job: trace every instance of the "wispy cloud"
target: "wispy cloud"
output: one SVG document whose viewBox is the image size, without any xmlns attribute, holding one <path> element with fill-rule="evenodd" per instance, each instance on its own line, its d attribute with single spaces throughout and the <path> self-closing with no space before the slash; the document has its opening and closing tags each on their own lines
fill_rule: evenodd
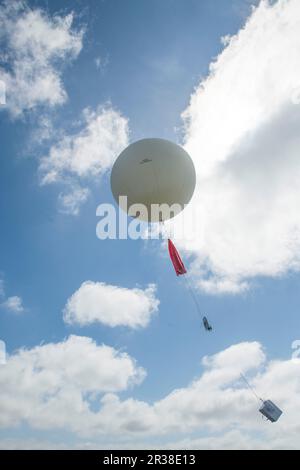
<svg viewBox="0 0 300 470">
<path fill-rule="evenodd" d="M 81 207 L 87 200 L 89 196 L 90 192 L 88 188 L 83 188 L 77 185 L 71 184 L 65 192 L 61 192 L 58 197 L 59 207 L 60 212 L 76 216 L 79 214 Z"/>
<path fill-rule="evenodd" d="M 41 159 L 39 170 L 41 177 L 41 184 L 62 183 L 66 184 L 66 193 L 60 194 L 59 201 L 64 212 L 78 214 L 80 206 L 88 198 L 88 190 L 85 186 L 94 178 L 99 178 L 110 169 L 114 161 L 118 155 L 128 143 L 129 132 L 127 119 L 118 111 L 109 106 L 100 107 L 95 111 L 88 108 L 84 110 L 77 130 L 71 134 L 65 133 L 59 139 L 50 149 L 49 154 Z"/>
<path fill-rule="evenodd" d="M 0 7 L 0 43 L 3 51 L 0 58 L 0 83 L 5 85 L 6 105 L 2 108 L 8 110 L 13 118 L 21 117 L 29 110 L 39 109 L 39 118 L 31 139 L 31 148 L 36 154 L 36 148 L 47 142 L 50 148 L 48 153 L 41 158 L 39 167 L 42 185 L 57 182 L 65 184 L 65 189 L 60 192 L 58 200 L 59 209 L 65 213 L 78 215 L 80 208 L 89 196 L 89 184 L 91 179 L 103 175 L 111 166 L 118 153 L 128 144 L 128 121 L 110 105 L 99 107 L 95 110 L 86 107 L 77 123 L 77 129 L 71 133 L 55 129 L 51 109 L 66 102 L 67 95 L 62 78 L 63 67 L 77 58 L 83 46 L 84 27 L 74 27 L 74 13 L 65 15 L 57 14 L 51 16 L 42 8 L 32 8 L 24 1 L 5 1 Z M 96 67 L 102 70 L 107 64 L 108 58 L 96 57 L 95 62 Z"/>
<path fill-rule="evenodd" d="M 10 296 L 12 297 L 8 297 L 1 305 L 1 307 L 11 312 L 19 314 L 24 312 L 24 308 L 23 305 L 22 300 L 20 297 L 16 296 Z"/>
<path fill-rule="evenodd" d="M 95 62 L 96 69 L 102 72 L 104 72 L 107 67 L 109 63 L 109 59 L 108 55 L 107 55 L 103 57 L 99 56 L 94 59 L 94 64 Z"/>
<path fill-rule="evenodd" d="M 127 144 L 128 134 L 128 123 L 126 118 L 122 116 L 119 112 L 109 106 L 107 107 L 99 107 L 95 112 L 88 108 L 83 111 L 81 125 L 81 129 L 76 133 L 70 135 L 66 134 L 50 149 L 49 155 L 43 158 L 40 167 L 43 184 L 51 183 L 63 180 L 71 176 L 76 176 L 81 178 L 98 176 L 102 174 L 110 168 L 119 151 Z"/>
<path fill-rule="evenodd" d="M 4 280 L 0 278 L 0 300 L 2 301 L 0 304 L 0 308 L 17 314 L 23 313 L 25 310 L 22 299 L 21 297 L 14 295 L 15 296 L 6 297 L 5 286 Z"/>
<path fill-rule="evenodd" d="M 6 84 L 6 107 L 14 118 L 22 115 L 24 111 L 33 109 L 41 105 L 52 107 L 64 103 L 68 97 L 62 82 L 62 65 L 75 59 L 78 55 L 82 47 L 83 29 L 75 29 L 73 25 L 74 15 L 71 13 L 65 16 L 56 15 L 52 17 L 48 16 L 44 10 L 37 8 L 30 8 L 24 1 L 6 1 L 0 7 L 0 41 L 2 52 L 0 66 L 0 79 Z"/>
</svg>

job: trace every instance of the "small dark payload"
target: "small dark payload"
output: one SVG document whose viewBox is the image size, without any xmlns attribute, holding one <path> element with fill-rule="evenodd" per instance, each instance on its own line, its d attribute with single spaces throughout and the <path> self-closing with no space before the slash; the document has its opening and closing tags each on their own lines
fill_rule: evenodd
<svg viewBox="0 0 300 470">
<path fill-rule="evenodd" d="M 282 414 L 282 411 L 270 400 L 265 400 L 267 401 L 263 401 L 263 403 L 260 409 L 259 410 L 262 415 L 266 417 L 269 421 L 274 422 L 276 422 Z"/>
<path fill-rule="evenodd" d="M 212 331 L 212 327 L 209 323 L 206 317 L 203 317 L 203 323 L 204 327 L 206 330 L 207 331 Z"/>
</svg>

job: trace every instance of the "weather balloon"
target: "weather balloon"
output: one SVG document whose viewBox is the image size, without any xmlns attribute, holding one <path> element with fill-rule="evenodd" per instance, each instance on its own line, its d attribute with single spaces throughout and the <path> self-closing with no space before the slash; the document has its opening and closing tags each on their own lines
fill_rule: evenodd
<svg viewBox="0 0 300 470">
<path fill-rule="evenodd" d="M 170 141 L 157 138 L 148 138 L 136 142 L 128 146 L 119 156 L 115 162 L 111 174 L 111 187 L 113 195 L 119 206 L 130 215 L 149 222 L 162 222 L 171 218 L 181 212 L 191 199 L 194 192 L 196 181 L 196 174 L 192 159 L 184 149 Z M 138 210 L 136 205 L 143 205 L 147 211 Z M 160 206 L 159 211 L 156 209 Z"/>
</svg>

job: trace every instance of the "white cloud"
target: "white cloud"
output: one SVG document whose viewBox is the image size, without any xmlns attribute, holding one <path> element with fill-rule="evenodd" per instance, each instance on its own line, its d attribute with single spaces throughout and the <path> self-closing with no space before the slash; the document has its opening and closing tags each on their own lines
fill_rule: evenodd
<svg viewBox="0 0 300 470">
<path fill-rule="evenodd" d="M 215 435 L 199 438 L 184 439 L 166 444 L 166 449 L 184 449 L 191 450 L 195 449 L 200 450 L 255 450 L 269 450 L 269 446 L 259 438 L 257 438 L 248 433 L 245 433 L 238 430 L 233 430 Z"/>
<path fill-rule="evenodd" d="M 150 442 L 154 437 L 163 449 L 168 443 L 169 436 L 179 435 L 190 436 L 198 433 L 205 436 L 201 443 L 204 448 L 210 441 L 210 446 L 216 448 L 255 448 L 299 448 L 300 426 L 299 428 L 300 410 L 299 392 L 300 388 L 299 370 L 300 360 L 293 360 L 268 362 L 259 343 L 254 342 L 235 345 L 204 361 L 205 370 L 203 374 L 189 385 L 171 392 L 166 397 L 151 404 L 134 399 L 120 400 L 116 394 L 106 394 L 101 401 L 101 408 L 90 431 L 96 433 L 100 426 L 117 439 L 123 435 L 137 447 L 141 441 L 145 447 L 154 447 Z M 259 395 L 266 399 L 270 398 L 281 407 L 284 413 L 275 425 L 262 421 L 258 408 L 260 404 L 245 385 L 239 378 L 240 372 L 251 374 L 255 373 L 252 383 Z M 241 436 L 237 443 L 233 439 L 233 434 Z M 253 438 L 259 432 L 260 440 Z"/>
<path fill-rule="evenodd" d="M 71 185 L 68 191 L 64 193 L 60 193 L 58 198 L 59 204 L 61 208 L 61 212 L 73 215 L 78 215 L 81 207 L 87 200 L 90 193 L 89 188 L 82 188 L 78 186 Z"/>
<path fill-rule="evenodd" d="M 78 324 L 82 326 L 98 322 L 111 327 L 122 326 L 127 326 L 134 329 L 147 326 L 150 321 L 152 316 L 158 309 L 159 301 L 156 297 L 156 289 L 155 285 L 150 285 L 144 290 L 138 288 L 130 289 L 122 287 L 110 285 L 100 282 L 85 281 L 80 287 L 69 299 L 64 310 L 64 322 L 71 324 Z"/>
<path fill-rule="evenodd" d="M 59 141 L 52 145 L 48 155 L 42 158 L 39 167 L 42 185 L 60 182 L 66 184 L 67 192 L 60 195 L 59 200 L 60 207 L 65 212 L 77 215 L 81 206 L 87 199 L 90 190 L 80 185 L 89 183 L 92 178 L 98 179 L 110 169 L 117 156 L 128 144 L 128 120 L 110 106 L 100 107 L 95 111 L 84 109 L 80 124 L 80 129 L 72 134 L 64 134 L 60 137 Z"/>
<path fill-rule="evenodd" d="M 0 278 L 0 300 L 3 300 L 0 304 L 0 308 L 7 310 L 13 313 L 18 313 L 16 314 L 23 313 L 25 310 L 23 304 L 22 298 L 18 296 L 14 296 L 6 297 L 5 286 L 4 280 Z"/>
<path fill-rule="evenodd" d="M 40 345 L 32 349 L 23 349 L 8 357 L 5 367 L 0 368 L 1 395 L 0 406 L 0 424 L 5 427 L 15 425 L 25 420 L 33 426 L 44 428 L 71 426 L 80 431 L 81 426 L 85 426 L 84 421 L 89 420 L 94 415 L 90 408 L 91 403 L 96 399 L 99 393 L 124 391 L 130 386 L 141 382 L 145 375 L 145 371 L 136 365 L 135 361 L 126 353 L 121 353 L 110 347 L 105 345 L 98 346 L 92 339 L 85 337 L 71 336 L 61 343 Z"/>
<path fill-rule="evenodd" d="M 63 103 L 67 97 L 61 78 L 61 64 L 76 58 L 82 47 L 83 30 L 76 30 L 72 27 L 73 21 L 73 14 L 62 16 L 56 15 L 52 17 L 48 16 L 43 10 L 30 8 L 24 1 L 7 1 L 0 6 L 0 42 L 3 52 L 1 59 L 3 65 L 0 69 L 0 79 L 6 83 L 6 106 L 14 117 L 20 116 L 25 110 L 29 110 L 41 105 L 46 105 L 52 107 Z"/>
<path fill-rule="evenodd" d="M 14 313 L 23 313 L 24 311 L 22 300 L 19 296 L 10 296 L 12 297 L 8 297 L 0 306 Z"/>
<path fill-rule="evenodd" d="M 67 96 L 62 80 L 62 68 L 64 64 L 77 58 L 82 48 L 83 29 L 74 28 L 74 14 L 49 16 L 45 11 L 39 8 L 30 8 L 26 2 L 18 1 L 14 2 L 6 1 L 0 7 L 0 43 L 3 49 L 0 59 L 0 83 L 5 84 L 6 94 L 6 107 L 14 118 L 21 116 L 26 111 L 45 104 L 48 108 L 65 103 Z M 80 123 L 81 127 L 77 133 L 56 132 L 49 114 L 40 117 L 37 129 L 33 134 L 31 144 L 35 145 L 40 144 L 51 138 L 54 142 L 47 155 L 40 160 L 40 173 L 42 177 L 42 184 L 57 182 L 64 182 L 69 187 L 60 194 L 58 202 L 62 212 L 77 215 L 81 206 L 88 198 L 89 190 L 86 186 L 88 181 L 83 186 L 79 180 L 100 176 L 108 170 L 119 153 L 128 143 L 128 123 L 124 117 L 110 106 L 100 107 L 95 111 L 85 109 Z M 108 59 L 98 57 L 95 62 L 97 68 L 103 69 L 107 64 Z"/>
<path fill-rule="evenodd" d="M 38 121 L 34 129 L 31 134 L 31 139 L 29 144 L 32 148 L 34 150 L 48 141 L 52 138 L 54 138 L 58 131 L 54 127 L 54 125 L 50 115 L 45 113 L 39 117 Z"/>
<path fill-rule="evenodd" d="M 259 437 L 256 438 L 246 433 L 234 430 L 216 435 L 199 438 L 189 438 L 163 443 L 149 444 L 149 441 L 139 441 L 132 445 L 132 441 L 126 443 L 110 442 L 106 444 L 102 444 L 96 441 L 77 441 L 73 444 L 69 444 L 59 442 L 25 438 L 9 438 L 0 440 L 0 449 L 5 450 L 12 450 L 16 449 L 21 450 L 34 449 L 38 450 L 53 449 L 78 449 L 83 450 L 108 449 L 112 450 L 117 449 L 151 449 L 156 450 L 160 449 L 193 450 L 212 450 L 216 449 L 229 450 L 233 449 L 238 450 L 250 450 L 254 449 L 259 450 L 270 449 L 271 447 L 262 442 Z M 293 446 L 287 446 L 287 448 L 293 448 Z"/>
<path fill-rule="evenodd" d="M 298 0 L 280 0 L 272 5 L 263 0 L 254 11 L 243 29 L 229 41 L 228 45 L 211 66 L 209 77 L 201 83 L 192 96 L 189 106 L 184 113 L 185 125 L 185 146 L 195 162 L 197 174 L 197 188 L 193 201 L 184 214 L 185 221 L 198 219 L 201 224 L 201 230 L 194 239 L 181 244 L 194 258 L 191 271 L 196 277 L 199 287 L 211 293 L 238 292 L 248 289 L 252 279 L 257 276 L 281 276 L 292 270 L 300 271 L 300 217 L 299 213 L 300 197 L 299 181 L 300 175 L 300 136 L 299 132 L 300 106 L 294 105 L 293 94 L 300 84 L 300 4 Z"/>
<path fill-rule="evenodd" d="M 60 449 L 64 450 L 67 449 L 67 446 L 45 440 L 34 439 L 26 438 L 22 439 L 22 438 L 17 439 L 11 438 L 5 438 L 0 441 L 0 449 L 3 450 L 17 450 L 15 449 L 22 450 L 56 450 Z"/>
<path fill-rule="evenodd" d="M 98 176 L 102 174 L 110 168 L 113 162 L 120 152 L 128 144 L 128 122 L 119 112 L 110 107 L 99 107 L 96 112 L 88 109 L 83 110 L 83 129 L 73 135 L 64 135 L 58 143 L 52 147 L 47 157 L 44 157 L 41 163 L 40 170 L 43 176 L 43 184 L 52 183 L 73 175 L 81 178 Z"/>
<path fill-rule="evenodd" d="M 187 386 L 174 390 L 163 398 L 150 404 L 133 398 L 121 399 L 116 393 L 128 388 L 129 384 L 138 384 L 145 377 L 145 371 L 137 366 L 133 359 L 106 346 L 98 346 L 89 338 L 71 337 L 62 343 L 39 346 L 30 350 L 22 350 L 9 357 L 6 366 L 0 369 L 0 392 L 1 426 L 8 428 L 24 422 L 33 428 L 44 429 L 60 428 L 74 433 L 73 444 L 65 447 L 90 448 L 188 448 L 278 449 L 283 448 L 299 449 L 300 429 L 300 393 L 299 359 L 268 361 L 260 343 L 240 343 L 203 360 L 204 372 Z M 239 377 L 240 372 L 246 373 L 259 395 L 266 399 L 271 399 L 283 409 L 283 415 L 276 424 L 263 421 L 258 411 L 260 405 Z M 33 441 L 19 440 L 0 441 L 0 447 L 38 447 L 43 445 Z M 52 443 L 44 443 L 49 447 L 58 447 Z"/>
</svg>

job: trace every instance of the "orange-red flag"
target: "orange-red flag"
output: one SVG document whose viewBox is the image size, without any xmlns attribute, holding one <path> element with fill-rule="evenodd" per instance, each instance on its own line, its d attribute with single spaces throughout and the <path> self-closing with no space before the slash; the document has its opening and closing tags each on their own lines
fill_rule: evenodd
<svg viewBox="0 0 300 470">
<path fill-rule="evenodd" d="M 177 276 L 183 275 L 187 273 L 186 269 L 182 260 L 176 248 L 170 239 L 169 238 L 168 243 L 169 254 L 175 270 Z"/>
</svg>

